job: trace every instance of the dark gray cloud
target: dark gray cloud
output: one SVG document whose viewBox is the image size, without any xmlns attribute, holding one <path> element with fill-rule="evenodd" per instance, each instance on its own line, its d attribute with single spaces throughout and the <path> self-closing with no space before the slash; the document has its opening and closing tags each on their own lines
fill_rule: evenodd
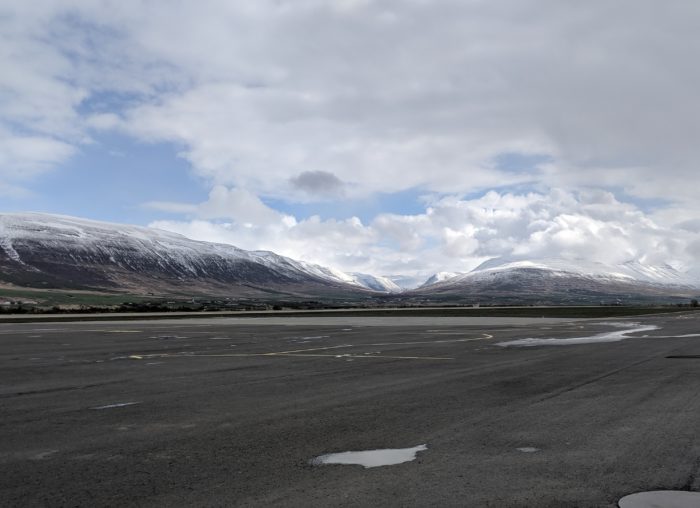
<svg viewBox="0 0 700 508">
<path fill-rule="evenodd" d="M 290 180 L 294 187 L 315 196 L 327 197 L 343 195 L 344 190 L 344 183 L 337 177 L 333 174 L 325 171 L 304 171 Z"/>
</svg>

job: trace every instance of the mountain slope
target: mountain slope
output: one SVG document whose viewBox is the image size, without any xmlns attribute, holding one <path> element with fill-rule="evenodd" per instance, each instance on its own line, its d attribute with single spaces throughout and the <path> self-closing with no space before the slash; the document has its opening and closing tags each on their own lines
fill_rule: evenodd
<svg viewBox="0 0 700 508">
<path fill-rule="evenodd" d="M 402 291 L 414 289 L 424 284 L 425 280 L 425 277 L 417 276 L 402 275 L 398 274 L 394 274 L 392 275 L 386 275 L 383 277 L 389 280 L 393 283 Z"/>
<path fill-rule="evenodd" d="M 446 281 L 454 278 L 458 276 L 463 275 L 461 272 L 446 272 L 438 272 L 429 277 L 420 287 L 430 286 L 430 285 Z"/>
<path fill-rule="evenodd" d="M 350 274 L 352 277 L 352 283 L 375 291 L 387 293 L 399 293 L 403 291 L 403 289 L 393 281 L 386 277 L 354 272 Z"/>
<path fill-rule="evenodd" d="M 656 267 L 637 262 L 631 262 L 613 266 L 587 261 L 571 261 L 554 258 L 535 260 L 491 259 L 469 273 L 463 274 L 416 289 L 411 294 L 435 300 L 460 299 L 476 303 L 536 303 L 551 304 L 641 302 L 662 299 L 684 299 L 698 294 L 698 289 L 691 279 L 668 266 Z"/>
<path fill-rule="evenodd" d="M 302 297 L 366 296 L 369 292 L 359 285 L 347 280 L 347 275 L 334 270 L 294 260 L 267 251 L 247 251 L 228 245 L 194 241 L 178 234 L 147 228 L 100 222 L 55 215 L 28 213 L 24 214 L 0 214 L 0 281 L 28 287 L 112 290 L 117 291 L 244 296 L 249 297 L 275 294 Z"/>
</svg>

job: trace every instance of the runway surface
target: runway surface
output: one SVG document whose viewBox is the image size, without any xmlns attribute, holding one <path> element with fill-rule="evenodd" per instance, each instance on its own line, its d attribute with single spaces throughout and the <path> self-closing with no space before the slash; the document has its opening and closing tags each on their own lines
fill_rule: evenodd
<svg viewBox="0 0 700 508">
<path fill-rule="evenodd" d="M 0 506 L 374 506 L 613 507 L 621 496 L 639 491 L 661 489 L 700 490 L 700 314 L 684 313 L 602 320 L 475 318 L 226 318 L 152 321 L 0 324 Z M 325 454 L 388 448 L 416 448 L 415 461 L 367 469 L 357 465 L 312 465 L 312 459 Z"/>
</svg>

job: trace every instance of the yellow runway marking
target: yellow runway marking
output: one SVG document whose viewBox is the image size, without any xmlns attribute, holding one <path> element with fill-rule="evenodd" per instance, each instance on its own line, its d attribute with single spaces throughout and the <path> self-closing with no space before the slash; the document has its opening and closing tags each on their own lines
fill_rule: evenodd
<svg viewBox="0 0 700 508">
<path fill-rule="evenodd" d="M 494 337 L 489 334 L 483 334 L 483 337 L 460 339 L 437 340 L 429 341 L 422 341 L 400 342 L 370 343 L 372 344 L 362 344 L 362 346 L 376 346 L 399 345 L 405 345 L 426 344 L 449 343 L 477 341 L 492 339 Z"/>
<path fill-rule="evenodd" d="M 313 352 L 356 347 L 377 346 L 406 345 L 448 343 L 479 341 L 492 339 L 493 335 L 485 333 L 480 337 L 476 337 L 460 339 L 451 339 L 428 341 L 394 342 L 363 344 L 347 344 L 292 350 L 267 352 L 263 353 L 234 353 L 212 354 L 171 354 L 167 353 L 157 354 L 130 355 L 130 358 L 135 359 L 159 357 L 160 358 L 213 357 L 267 357 L 271 356 L 333 358 L 377 358 L 411 360 L 454 360 L 454 357 L 414 356 L 346 353 L 339 354 L 317 353 Z"/>
<path fill-rule="evenodd" d="M 277 355 L 297 353 L 312 351 L 324 350 L 342 348 L 353 347 L 353 344 L 344 344 L 342 345 L 331 346 L 312 348 L 295 350 L 275 352 L 265 353 L 263 354 L 267 355 Z"/>
</svg>

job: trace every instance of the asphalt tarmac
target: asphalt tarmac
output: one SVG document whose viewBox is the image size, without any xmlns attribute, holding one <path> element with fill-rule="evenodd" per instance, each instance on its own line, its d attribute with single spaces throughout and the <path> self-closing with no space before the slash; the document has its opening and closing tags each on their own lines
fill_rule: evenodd
<svg viewBox="0 0 700 508">
<path fill-rule="evenodd" d="M 183 320 L 0 324 L 0 506 L 373 506 L 614 507 L 622 496 L 639 491 L 665 489 L 700 490 L 700 315 L 685 313 L 602 320 L 455 318 L 289 318 L 285 320 L 230 318 Z M 413 461 L 367 469 L 357 465 L 311 465 L 316 456 L 337 452 L 424 446 Z M 573 344 L 553 340 L 532 347 L 498 345 L 519 339 L 596 337 L 593 343 Z"/>
</svg>

